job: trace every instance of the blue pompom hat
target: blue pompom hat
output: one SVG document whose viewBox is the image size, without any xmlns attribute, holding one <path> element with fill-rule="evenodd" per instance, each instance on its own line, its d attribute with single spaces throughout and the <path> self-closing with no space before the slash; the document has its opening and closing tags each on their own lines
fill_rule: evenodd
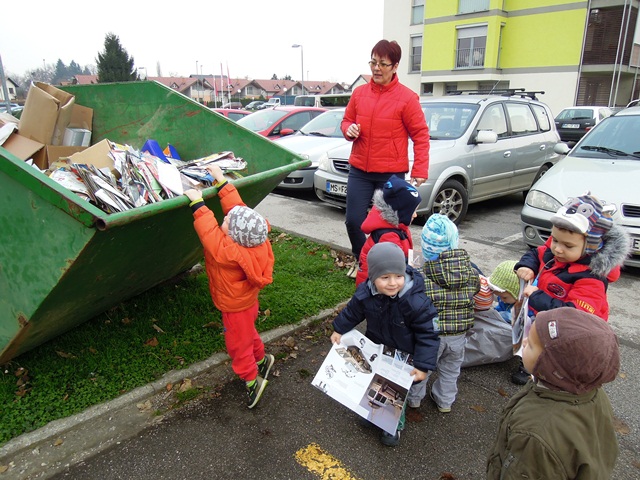
<svg viewBox="0 0 640 480">
<path fill-rule="evenodd" d="M 383 188 L 383 199 L 393 210 L 397 212 L 399 223 L 409 226 L 411 222 L 413 215 L 421 201 L 421 198 L 416 188 L 409 183 L 393 174 L 387 181 Z"/>
<path fill-rule="evenodd" d="M 435 260 L 442 252 L 453 249 L 458 247 L 459 238 L 457 226 L 445 215 L 439 214 L 432 214 L 423 227 L 421 238 L 423 255 L 426 260 Z"/>
</svg>

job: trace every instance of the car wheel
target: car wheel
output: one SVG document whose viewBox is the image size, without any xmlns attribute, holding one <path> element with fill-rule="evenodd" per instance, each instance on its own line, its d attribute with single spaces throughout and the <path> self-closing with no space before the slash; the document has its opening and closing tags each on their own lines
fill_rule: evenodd
<svg viewBox="0 0 640 480">
<path fill-rule="evenodd" d="M 538 172 L 537 173 L 531 185 L 532 188 L 538 180 L 548 171 L 550 167 L 547 165 L 542 165 Z M 530 190 L 525 190 L 524 192 L 523 190 L 523 198 L 525 201 L 529 191 Z"/>
<path fill-rule="evenodd" d="M 432 209 L 432 213 L 439 213 L 445 215 L 457 225 L 463 220 L 466 215 L 468 206 L 468 195 L 466 190 L 462 184 L 455 180 L 447 180 L 442 186 L 435 197 Z"/>
</svg>

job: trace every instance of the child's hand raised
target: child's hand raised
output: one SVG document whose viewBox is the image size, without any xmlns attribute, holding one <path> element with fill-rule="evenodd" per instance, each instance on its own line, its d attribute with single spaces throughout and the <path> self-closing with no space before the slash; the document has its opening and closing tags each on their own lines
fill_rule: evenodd
<svg viewBox="0 0 640 480">
<path fill-rule="evenodd" d="M 189 199 L 192 202 L 197 200 L 202 199 L 202 194 L 199 190 L 193 189 L 188 189 L 184 191 L 184 193 Z"/>
<path fill-rule="evenodd" d="M 205 167 L 207 171 L 211 174 L 218 183 L 221 183 L 225 181 L 225 178 L 221 168 L 217 164 L 213 163 L 214 164 L 210 164 Z"/>
</svg>

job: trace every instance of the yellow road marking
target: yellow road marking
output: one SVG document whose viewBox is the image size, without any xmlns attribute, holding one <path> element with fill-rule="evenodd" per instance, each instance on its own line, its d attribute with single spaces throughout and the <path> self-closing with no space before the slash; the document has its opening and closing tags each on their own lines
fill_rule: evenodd
<svg viewBox="0 0 640 480">
<path fill-rule="evenodd" d="M 297 451 L 295 455 L 297 462 L 311 472 L 315 474 L 323 480 L 357 480 L 340 461 L 322 449 L 316 444 L 311 444 L 306 447 Z"/>
</svg>

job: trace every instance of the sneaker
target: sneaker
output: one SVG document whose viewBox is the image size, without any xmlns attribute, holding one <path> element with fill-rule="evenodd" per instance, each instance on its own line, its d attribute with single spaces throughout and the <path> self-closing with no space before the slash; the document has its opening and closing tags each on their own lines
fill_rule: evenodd
<svg viewBox="0 0 640 480">
<path fill-rule="evenodd" d="M 259 401 L 260 400 L 264 390 L 268 383 L 268 381 L 259 376 L 258 376 L 255 381 L 250 387 L 247 383 L 246 387 L 248 396 L 248 408 L 250 409 L 256 406 Z"/>
<path fill-rule="evenodd" d="M 356 278 L 359 268 L 359 262 L 356 261 L 349 269 L 347 273 L 347 277 L 355 279 Z"/>
<path fill-rule="evenodd" d="M 522 364 L 518 367 L 518 370 L 512 373 L 511 378 L 512 383 L 519 385 L 525 385 L 528 381 L 530 377 L 529 373 L 527 373 Z"/>
<path fill-rule="evenodd" d="M 258 376 L 259 376 L 266 380 L 268 377 L 270 371 L 275 362 L 274 356 L 270 354 L 266 354 L 262 362 L 258 364 Z"/>
<path fill-rule="evenodd" d="M 422 403 L 418 400 L 410 400 L 408 403 L 408 407 L 413 409 L 417 409 L 420 408 L 421 404 Z"/>
<path fill-rule="evenodd" d="M 436 405 L 439 412 L 442 413 L 450 413 L 451 411 L 451 407 L 444 407 L 440 405 L 439 404 L 434 397 L 432 393 L 433 392 L 430 392 L 430 396 Z"/>
<path fill-rule="evenodd" d="M 390 434 L 383 430 L 380 436 L 380 441 L 383 445 L 391 447 L 395 447 L 399 444 L 400 436 L 401 431 L 397 431 L 396 430 L 395 435 Z"/>
</svg>

